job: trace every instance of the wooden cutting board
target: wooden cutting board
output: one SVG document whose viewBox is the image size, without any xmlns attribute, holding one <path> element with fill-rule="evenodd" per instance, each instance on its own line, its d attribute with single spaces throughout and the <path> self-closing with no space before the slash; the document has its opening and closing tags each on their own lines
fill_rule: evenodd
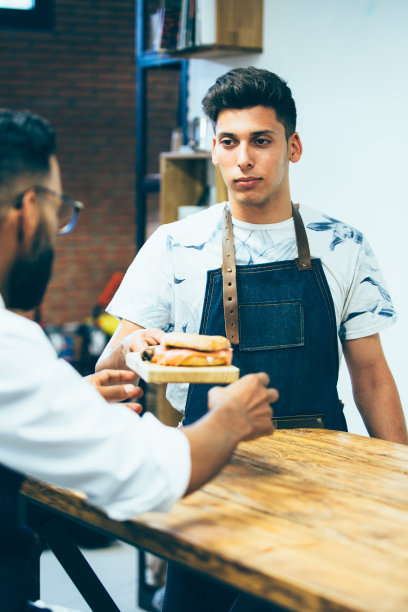
<svg viewBox="0 0 408 612">
<path fill-rule="evenodd" d="M 159 384 L 164 383 L 229 383 L 239 379 L 239 368 L 233 365 L 227 366 L 186 367 L 177 366 L 179 367 L 157 365 L 141 359 L 141 354 L 137 352 L 132 352 L 127 354 L 126 359 L 126 363 L 128 367 L 136 372 L 146 382 Z"/>
</svg>

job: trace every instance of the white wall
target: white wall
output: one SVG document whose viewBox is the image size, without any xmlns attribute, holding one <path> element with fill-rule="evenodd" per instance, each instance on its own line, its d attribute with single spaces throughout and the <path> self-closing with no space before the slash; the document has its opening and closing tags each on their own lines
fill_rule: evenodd
<svg viewBox="0 0 408 612">
<path fill-rule="evenodd" d="M 287 80 L 296 101 L 298 113 L 298 127 L 304 147 L 303 159 L 291 168 L 292 199 L 320 209 L 357 227 L 367 236 L 379 260 L 400 319 L 396 325 L 381 334 L 385 352 L 399 389 L 405 412 L 408 419 L 408 361 L 406 356 L 408 333 L 408 293 L 405 267 L 408 257 L 408 0 L 264 0 L 264 53 L 228 58 L 218 61 L 192 60 L 190 66 L 190 117 L 201 114 L 201 99 L 216 77 L 233 67 L 253 65 L 271 70 Z M 350 431 L 365 434 L 365 429 L 353 403 L 347 371 L 343 363 L 340 378 L 340 396 L 345 402 Z"/>
</svg>

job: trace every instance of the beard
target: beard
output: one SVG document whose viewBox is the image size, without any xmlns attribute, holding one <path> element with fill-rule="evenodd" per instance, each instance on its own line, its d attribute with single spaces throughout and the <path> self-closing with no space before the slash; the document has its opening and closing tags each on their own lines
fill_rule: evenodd
<svg viewBox="0 0 408 612">
<path fill-rule="evenodd" d="M 33 240 L 33 244 L 31 252 L 28 256 L 23 256 L 14 263 L 11 270 L 6 294 L 7 296 L 7 307 L 9 308 L 27 311 L 31 310 L 40 304 L 44 295 L 51 276 L 54 253 L 46 223 L 42 218 L 38 226 Z"/>
<path fill-rule="evenodd" d="M 235 192 L 234 196 L 237 202 L 243 206 L 250 208 L 254 208 L 258 207 L 260 208 L 268 204 L 269 204 L 269 198 L 261 197 L 262 196 L 254 197 L 246 197 L 241 194 L 236 194 Z"/>
<path fill-rule="evenodd" d="M 236 198 L 236 199 L 241 205 L 249 207 L 260 207 L 264 206 L 267 202 L 264 200 L 245 200 L 240 198 Z"/>
</svg>

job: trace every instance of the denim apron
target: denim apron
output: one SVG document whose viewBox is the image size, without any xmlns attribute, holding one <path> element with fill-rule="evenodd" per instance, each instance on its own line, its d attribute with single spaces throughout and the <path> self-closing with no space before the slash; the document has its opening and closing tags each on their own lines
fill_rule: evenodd
<svg viewBox="0 0 408 612">
<path fill-rule="evenodd" d="M 293 206 L 296 223 L 301 224 L 300 231 L 296 231 L 298 251 L 309 253 L 310 266 L 298 266 L 298 259 L 278 262 L 236 267 L 236 282 L 238 306 L 239 343 L 233 346 L 233 364 L 240 368 L 240 376 L 253 372 L 266 371 L 270 377 L 270 386 L 278 388 L 280 398 L 273 406 L 275 424 L 278 428 L 315 427 L 344 431 L 348 430 L 337 392 L 337 386 L 339 363 L 336 318 L 331 294 L 320 259 L 310 257 L 310 250 L 300 213 Z M 226 336 L 223 296 L 223 278 L 221 269 L 208 271 L 206 291 L 200 330 L 200 334 Z M 186 404 L 184 424 L 192 424 L 207 412 L 207 394 L 211 385 L 197 385 L 190 385 Z"/>
<path fill-rule="evenodd" d="M 264 371 L 270 376 L 270 385 L 279 391 L 279 400 L 273 404 L 274 422 L 277 428 L 311 427 L 346 431 L 347 427 L 337 389 L 339 363 L 336 318 L 331 294 L 320 259 L 311 258 L 306 232 L 299 211 L 293 207 L 297 248 L 299 257 L 293 260 L 255 265 L 236 266 L 236 283 L 239 336 L 239 343 L 233 346 L 233 364 L 240 368 L 240 376 L 250 373 Z M 196 574 L 169 562 L 163 612 L 207 612 L 227 612 L 234 605 L 237 610 L 245 597 L 232 588 Z M 228 336 L 234 342 L 228 331 L 224 314 L 223 269 L 208 270 L 200 334 Z M 207 393 L 211 386 L 194 384 L 189 387 L 183 424 L 187 425 L 196 421 L 207 412 Z M 242 609 L 250 610 L 280 609 L 250 598 Z M 230 213 L 227 206 L 224 213 L 230 221 Z M 233 242 L 232 221 L 229 240 Z M 306 263 L 299 264 L 301 252 Z M 227 262 L 223 260 L 223 268 L 227 268 Z"/>
</svg>

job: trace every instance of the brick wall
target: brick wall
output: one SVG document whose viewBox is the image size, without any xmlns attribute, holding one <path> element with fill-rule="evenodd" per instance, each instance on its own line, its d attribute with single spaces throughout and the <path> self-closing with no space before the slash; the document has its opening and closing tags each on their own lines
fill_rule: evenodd
<svg viewBox="0 0 408 612">
<path fill-rule="evenodd" d="M 87 204 L 72 235 L 59 238 L 53 278 L 41 309 L 42 322 L 56 324 L 80 320 L 89 315 L 99 295 L 115 270 L 126 270 L 135 253 L 135 69 L 134 46 L 135 1 L 129 0 L 55 0 L 54 30 L 47 32 L 30 32 L 0 28 L 0 107 L 28 108 L 49 118 L 56 129 L 58 140 L 58 155 L 61 163 L 64 191 Z"/>
</svg>

